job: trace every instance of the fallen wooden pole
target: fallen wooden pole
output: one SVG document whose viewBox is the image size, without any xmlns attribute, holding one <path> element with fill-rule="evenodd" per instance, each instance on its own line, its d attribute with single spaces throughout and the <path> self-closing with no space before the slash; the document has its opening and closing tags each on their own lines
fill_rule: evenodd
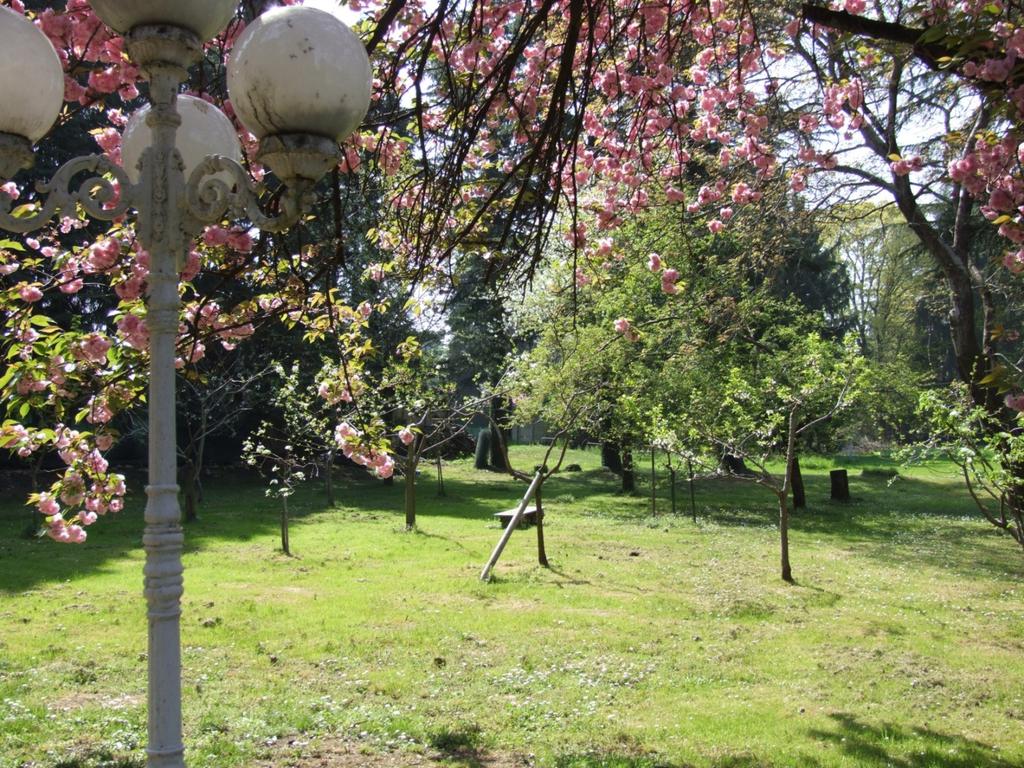
<svg viewBox="0 0 1024 768">
<path fill-rule="evenodd" d="M 515 514 L 504 531 L 482 572 L 480 576 L 480 581 L 488 581 L 492 570 L 512 534 L 516 528 L 537 488 L 540 484 L 543 477 L 543 471 L 538 471 L 521 501 Z"/>
</svg>

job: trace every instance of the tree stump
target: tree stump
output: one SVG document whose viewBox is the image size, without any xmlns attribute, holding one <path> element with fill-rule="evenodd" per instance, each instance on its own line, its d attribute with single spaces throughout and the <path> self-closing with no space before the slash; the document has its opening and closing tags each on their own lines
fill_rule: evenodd
<svg viewBox="0 0 1024 768">
<path fill-rule="evenodd" d="M 830 470 L 831 490 L 831 499 L 835 501 L 849 501 L 851 497 L 849 491 L 848 475 L 847 470 L 843 469 Z"/>
</svg>

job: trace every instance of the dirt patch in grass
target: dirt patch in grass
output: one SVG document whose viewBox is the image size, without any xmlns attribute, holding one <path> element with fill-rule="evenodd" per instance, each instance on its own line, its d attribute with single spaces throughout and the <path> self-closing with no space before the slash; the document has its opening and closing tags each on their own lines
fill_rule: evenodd
<svg viewBox="0 0 1024 768">
<path fill-rule="evenodd" d="M 123 694 L 112 696 L 106 694 L 82 692 L 76 692 L 60 698 L 54 701 L 48 705 L 50 709 L 62 712 L 67 712 L 90 706 L 96 706 L 113 710 L 126 709 L 142 705 L 144 699 L 143 695 L 129 694 Z"/>
<path fill-rule="evenodd" d="M 393 751 L 384 751 L 365 742 L 327 737 L 303 746 L 291 745 L 282 748 L 270 759 L 251 764 L 248 768 L 369 768 L 431 768 L 444 766 L 448 768 L 526 768 L 534 763 L 524 755 L 492 751 L 456 740 L 443 744 L 440 749 L 429 748 L 422 752 L 409 750 Z"/>
</svg>

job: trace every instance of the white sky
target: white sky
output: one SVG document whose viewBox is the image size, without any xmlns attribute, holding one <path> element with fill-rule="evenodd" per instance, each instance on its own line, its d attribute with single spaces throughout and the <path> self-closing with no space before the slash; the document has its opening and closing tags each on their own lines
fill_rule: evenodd
<svg viewBox="0 0 1024 768">
<path fill-rule="evenodd" d="M 363 15 L 352 10 L 346 5 L 336 0 L 304 0 L 303 5 L 319 9 L 336 16 L 350 26 L 354 25 Z"/>
</svg>

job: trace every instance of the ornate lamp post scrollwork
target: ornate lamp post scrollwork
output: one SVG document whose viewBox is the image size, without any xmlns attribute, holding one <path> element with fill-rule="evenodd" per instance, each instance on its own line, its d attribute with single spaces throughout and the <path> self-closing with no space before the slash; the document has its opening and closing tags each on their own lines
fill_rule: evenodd
<svg viewBox="0 0 1024 768">
<path fill-rule="evenodd" d="M 261 229 L 278 232 L 294 224 L 313 203 L 313 185 L 341 159 L 338 143 L 359 126 L 370 104 L 371 70 L 360 40 L 337 18 L 320 10 L 298 6 L 272 9 L 252 23 L 236 42 L 228 72 L 229 91 L 242 123 L 261 140 L 259 159 L 286 185 L 276 217 L 262 212 L 258 192 L 238 159 L 237 138 L 224 137 L 225 116 L 210 105 L 199 110 L 199 122 L 209 118 L 209 130 L 178 131 L 182 123 L 178 91 L 201 54 L 204 41 L 221 31 L 235 12 L 236 0 L 92 0 L 93 9 L 108 25 L 125 35 L 127 51 L 149 83 L 149 107 L 143 121 L 150 136 L 136 167 L 125 170 L 101 155 L 73 158 L 37 189 L 42 199 L 39 209 L 27 216 L 11 215 L 12 199 L 0 191 L 0 228 L 21 234 L 40 228 L 59 214 L 77 216 L 79 209 L 97 220 L 113 220 L 135 211 L 140 242 L 150 255 L 147 303 L 150 347 L 148 499 L 145 512 L 145 595 L 148 606 L 148 768 L 183 768 L 180 665 L 180 601 L 183 587 L 182 544 L 177 479 L 175 421 L 175 348 L 180 312 L 178 273 L 192 241 L 206 225 L 222 221 L 228 215 L 247 219 Z M 0 101 L 7 106 L 0 118 L 0 182 L 33 164 L 32 145 L 49 131 L 62 105 L 63 75 L 59 59 L 48 39 L 22 15 L 0 6 L 0 55 L 17 56 L 24 78 L 6 78 L 0 85 Z M 203 145 L 195 169 L 186 167 L 182 158 L 197 156 L 178 142 L 198 139 Z"/>
</svg>

